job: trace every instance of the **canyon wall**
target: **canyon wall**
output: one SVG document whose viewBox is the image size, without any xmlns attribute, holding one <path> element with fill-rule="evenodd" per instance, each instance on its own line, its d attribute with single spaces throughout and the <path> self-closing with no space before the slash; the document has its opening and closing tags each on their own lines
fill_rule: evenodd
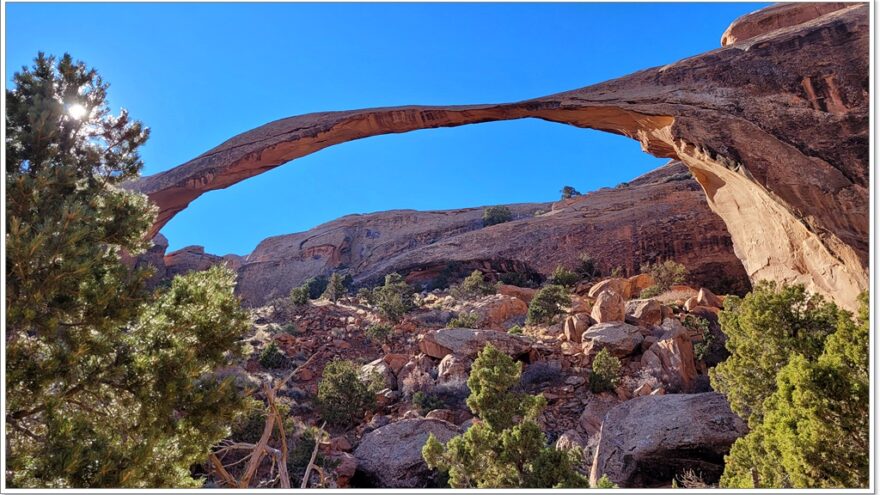
<svg viewBox="0 0 880 495">
<path fill-rule="evenodd" d="M 434 107 L 411 106 L 310 114 L 280 120 L 244 133 L 178 167 L 131 183 L 128 187 L 147 194 L 160 208 L 153 234 L 202 193 L 223 188 L 328 146 L 375 135 L 509 119 L 536 118 L 624 135 L 639 141 L 646 153 L 680 160 L 688 167 L 704 191 L 709 206 L 726 224 L 736 253 L 752 281 L 771 280 L 802 283 L 849 309 L 855 308 L 857 294 L 868 288 L 868 138 L 868 84 L 869 8 L 865 3 L 816 7 L 811 4 L 788 4 L 765 9 L 735 21 L 725 34 L 721 48 L 665 66 L 649 69 L 615 80 L 564 93 L 508 104 Z"/>
</svg>

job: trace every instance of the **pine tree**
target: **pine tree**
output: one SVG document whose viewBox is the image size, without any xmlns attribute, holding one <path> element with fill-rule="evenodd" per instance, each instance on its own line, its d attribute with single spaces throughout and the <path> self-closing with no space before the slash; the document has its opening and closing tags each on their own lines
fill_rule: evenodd
<svg viewBox="0 0 880 495">
<path fill-rule="evenodd" d="M 212 444 L 224 438 L 241 398 L 230 382 L 216 377 L 211 371 L 228 363 L 248 322 L 233 294 L 234 274 L 219 268 L 178 278 L 163 293 L 150 294 L 143 286 L 149 271 L 127 268 L 122 256 L 139 254 L 149 243 L 144 238 L 156 215 L 144 196 L 119 189 L 119 183 L 137 176 L 142 164 L 137 150 L 148 138 L 148 130 L 123 112 L 111 117 L 106 101 L 107 86 L 96 72 L 66 55 L 59 60 L 39 54 L 33 66 L 15 74 L 6 95 L 6 184 L 7 200 L 6 385 L 7 483 L 16 487 L 178 487 L 202 484 L 190 475 L 189 466 L 205 459 Z"/>
<path fill-rule="evenodd" d="M 341 297 L 347 293 L 347 290 L 342 276 L 338 272 L 334 272 L 330 277 L 328 281 L 327 286 L 323 294 L 324 297 L 335 303 Z"/>
<path fill-rule="evenodd" d="M 466 404 L 481 421 L 473 425 L 463 434 L 449 440 L 445 446 L 431 433 L 421 452 L 429 467 L 448 472 L 450 486 L 456 488 L 517 488 L 588 487 L 588 480 L 576 470 L 579 451 L 558 450 L 551 446 L 535 420 L 547 402 L 543 398 L 511 391 L 520 382 L 521 364 L 488 344 L 474 361 L 468 383 L 471 392 Z"/>
<path fill-rule="evenodd" d="M 735 442 L 727 459 L 720 486 L 739 488 L 857 488 L 868 486 L 870 461 L 869 424 L 870 417 L 869 330 L 867 295 L 863 293 L 859 318 L 854 322 L 849 312 L 841 311 L 838 315 L 835 332 L 825 340 L 823 350 L 817 361 L 795 352 L 777 376 L 775 391 L 762 403 L 762 421 L 751 420 L 751 432 Z"/>
</svg>

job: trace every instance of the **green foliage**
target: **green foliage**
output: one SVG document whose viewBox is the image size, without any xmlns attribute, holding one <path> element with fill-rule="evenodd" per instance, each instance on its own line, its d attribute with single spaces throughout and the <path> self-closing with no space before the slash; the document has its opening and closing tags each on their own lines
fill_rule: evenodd
<svg viewBox="0 0 880 495">
<path fill-rule="evenodd" d="M 457 314 L 454 318 L 447 322 L 447 328 L 476 328 L 477 323 L 479 316 L 473 312 L 467 313 L 461 313 Z"/>
<path fill-rule="evenodd" d="M 510 209 L 505 206 L 492 206 L 484 210 L 482 219 L 484 227 L 494 225 L 511 221 L 513 219 L 513 215 Z"/>
<path fill-rule="evenodd" d="M 685 316 L 682 322 L 684 326 L 691 330 L 699 332 L 702 337 L 702 341 L 694 344 L 694 354 L 696 359 L 700 361 L 705 359 L 708 354 L 713 350 L 715 343 L 715 336 L 712 334 L 708 320 L 699 316 L 689 314 Z"/>
<path fill-rule="evenodd" d="M 558 450 L 547 444 L 547 440 L 535 420 L 546 403 L 543 398 L 510 391 L 519 383 L 522 365 L 488 344 L 474 362 L 468 383 L 471 393 L 467 400 L 468 406 L 482 421 L 472 426 L 463 434 L 453 438 L 444 446 L 431 433 L 421 452 L 429 467 L 448 472 L 450 486 L 456 488 L 516 488 L 587 487 L 587 480 L 577 472 L 579 452 Z"/>
<path fill-rule="evenodd" d="M 581 253 L 578 259 L 579 263 L 575 270 L 580 279 L 590 281 L 601 277 L 602 275 L 601 271 L 596 261 L 587 253 Z"/>
<path fill-rule="evenodd" d="M 611 489 L 616 489 L 620 487 L 611 481 L 606 474 L 603 474 L 597 481 L 596 485 L 592 488 Z"/>
<path fill-rule="evenodd" d="M 399 322 L 405 314 L 415 308 L 413 300 L 414 289 L 404 280 L 402 276 L 396 273 L 386 274 L 384 285 L 376 288 L 373 292 L 373 296 L 376 304 L 380 312 L 387 318 L 395 323 Z"/>
<path fill-rule="evenodd" d="M 659 285 L 652 285 L 642 290 L 639 296 L 642 299 L 646 299 L 658 296 L 663 292 Z"/>
<path fill-rule="evenodd" d="M 618 265 L 618 266 L 614 267 L 611 272 L 610 275 L 611 278 L 620 278 L 624 276 L 625 272 L 622 266 Z"/>
<path fill-rule="evenodd" d="M 642 273 L 650 274 L 654 280 L 659 294 L 669 289 L 672 285 L 684 283 L 687 279 L 688 275 L 688 271 L 685 266 L 672 260 L 664 260 L 666 261 L 649 264 L 644 264 L 640 267 Z"/>
<path fill-rule="evenodd" d="M 312 277 L 306 280 L 302 285 L 308 289 L 308 297 L 313 300 L 320 298 L 327 288 L 329 281 L 327 277 L 323 276 L 319 276 L 315 277 Z"/>
<path fill-rule="evenodd" d="M 300 334 L 300 331 L 297 326 L 293 323 L 289 323 L 284 325 L 281 329 L 281 331 L 287 334 L 292 336 L 296 336 Z"/>
<path fill-rule="evenodd" d="M 870 461 L 869 424 L 870 417 L 869 400 L 870 385 L 869 356 L 870 335 L 867 294 L 862 294 L 859 317 L 854 322 L 849 312 L 839 311 L 836 321 L 836 331 L 825 340 L 822 353 L 816 360 L 795 351 L 776 376 L 775 390 L 762 404 L 762 421 L 751 420 L 751 432 L 736 441 L 726 459 L 725 470 L 720 482 L 722 487 L 750 488 L 863 488 L 868 486 Z"/>
<path fill-rule="evenodd" d="M 592 372 L 590 376 L 590 384 L 591 390 L 595 393 L 599 393 L 605 391 L 613 391 L 616 387 L 618 383 L 620 374 L 621 364 L 618 358 L 614 357 L 606 348 L 602 348 L 594 358 L 591 366 Z"/>
<path fill-rule="evenodd" d="M 327 283 L 327 287 L 321 296 L 335 303 L 341 297 L 347 294 L 348 291 L 343 278 L 338 272 L 334 272 L 330 277 Z"/>
<path fill-rule="evenodd" d="M 318 408 L 323 418 L 330 424 L 345 426 L 351 425 L 361 418 L 366 410 L 373 407 L 375 400 L 371 384 L 364 383 L 358 376 L 358 367 L 354 362 L 336 359 L 327 364 L 324 369 L 322 378 L 318 384 L 317 399 Z"/>
<path fill-rule="evenodd" d="M 374 291 L 368 288 L 364 287 L 358 290 L 356 294 L 356 298 L 360 304 L 369 305 L 375 304 Z"/>
<path fill-rule="evenodd" d="M 557 285 L 569 288 L 575 285 L 581 278 L 578 274 L 561 266 L 557 266 L 548 281 L 550 284 Z"/>
<path fill-rule="evenodd" d="M 326 433 L 315 427 L 309 427 L 288 442 L 291 447 L 288 458 L 287 466 L 293 486 L 300 486 L 311 458 L 312 453 L 318 440 L 322 440 Z M 315 466 L 327 471 L 334 469 L 339 465 L 339 461 L 325 456 L 319 449 L 315 459 Z"/>
<path fill-rule="evenodd" d="M 365 334 L 369 340 L 378 345 L 388 342 L 392 334 L 393 330 L 389 324 L 379 323 L 370 326 L 365 330 Z"/>
<path fill-rule="evenodd" d="M 412 397 L 412 403 L 419 408 L 420 413 L 424 415 L 432 410 L 445 408 L 445 402 L 440 398 L 431 394 L 427 394 L 422 391 L 416 391 Z"/>
<path fill-rule="evenodd" d="M 504 284 L 513 285 L 519 287 L 526 287 L 531 288 L 536 286 L 537 284 L 536 280 L 529 274 L 521 272 L 505 272 L 500 275 L 500 282 Z"/>
<path fill-rule="evenodd" d="M 570 296 L 564 287 L 556 285 L 548 285 L 537 292 L 533 298 L 529 305 L 526 323 L 531 324 L 552 323 L 557 316 L 563 313 L 562 306 L 570 304 L 571 300 Z"/>
<path fill-rule="evenodd" d="M 581 196 L 582 194 L 575 189 L 574 187 L 565 185 L 560 192 L 561 194 L 561 199 L 569 199 L 573 197 Z"/>
<path fill-rule="evenodd" d="M 262 366 L 267 369 L 272 369 L 285 367 L 288 363 L 288 359 L 279 349 L 275 341 L 273 340 L 264 348 L 259 357 L 259 361 Z"/>
<path fill-rule="evenodd" d="M 459 284 L 455 286 L 450 290 L 450 294 L 454 297 L 459 299 L 468 300 L 475 299 L 484 296 L 493 294 L 496 292 L 494 284 L 485 281 L 482 272 L 475 270 Z"/>
<path fill-rule="evenodd" d="M 506 333 L 513 335 L 521 335 L 523 334 L 523 330 L 521 326 L 519 325 L 514 325 L 508 329 Z"/>
<path fill-rule="evenodd" d="M 149 270 L 128 268 L 121 260 L 121 252 L 137 255 L 148 245 L 147 234 L 156 214 L 144 196 L 122 190 L 118 184 L 136 177 L 142 165 L 138 152 L 149 132 L 124 111 L 113 117 L 105 101 L 107 86 L 96 72 L 66 55 L 57 61 L 40 53 L 32 68 L 16 73 L 6 95 L 6 434 L 6 477 L 9 487 L 48 488 L 96 488 L 197 487 L 202 483 L 190 475 L 189 466 L 204 461 L 212 445 L 228 435 L 228 427 L 240 410 L 241 398 L 231 380 L 220 380 L 212 370 L 229 365 L 248 324 L 233 293 L 234 275 L 221 267 L 180 277 L 152 295 L 143 288 Z M 77 119 L 67 112 L 75 104 L 86 109 Z"/>
<path fill-rule="evenodd" d="M 821 296 L 808 294 L 802 285 L 780 286 L 770 282 L 760 282 L 743 300 L 731 295 L 725 301 L 725 310 L 720 313 L 719 320 L 723 331 L 727 336 L 726 346 L 732 355 L 709 372 L 713 389 L 725 395 L 730 403 L 732 410 L 748 421 L 750 426 L 761 422 L 763 401 L 775 391 L 776 375 L 794 354 L 800 354 L 809 360 L 815 361 L 822 352 L 824 340 L 835 328 L 840 313 L 835 305 L 825 302 Z"/>
<path fill-rule="evenodd" d="M 308 304 L 309 300 L 309 289 L 307 285 L 302 285 L 291 289 L 289 297 L 292 304 L 296 306 L 300 306 Z"/>
</svg>

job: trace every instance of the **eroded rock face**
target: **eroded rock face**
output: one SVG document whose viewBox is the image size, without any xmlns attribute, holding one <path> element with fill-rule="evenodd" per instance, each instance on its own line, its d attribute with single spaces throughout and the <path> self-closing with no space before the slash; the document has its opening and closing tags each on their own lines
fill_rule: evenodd
<svg viewBox="0 0 880 495">
<path fill-rule="evenodd" d="M 460 433 L 459 427 L 438 419 L 404 419 L 376 429 L 366 434 L 354 452 L 354 456 L 358 462 L 358 470 L 365 474 L 376 487 L 391 488 L 424 488 L 430 484 L 432 473 L 424 462 L 420 452 L 431 432 L 443 444 Z"/>
<path fill-rule="evenodd" d="M 798 3 L 777 20 L 744 35 L 728 34 L 729 45 L 702 55 L 585 88 L 517 103 L 450 107 L 400 107 L 310 114 L 276 121 L 233 138 L 185 164 L 128 185 L 146 194 L 160 207 L 155 231 L 204 192 L 226 187 L 294 159 L 335 144 L 374 135 L 530 117 L 621 134 L 640 141 L 646 152 L 683 161 L 703 188 L 710 208 L 723 219 L 750 279 L 798 282 L 852 310 L 858 294 L 867 288 L 868 234 L 868 86 L 869 5 L 854 4 L 829 12 Z"/>
<path fill-rule="evenodd" d="M 717 481 L 723 470 L 723 460 L 733 442 L 748 431 L 743 421 L 731 411 L 727 402 L 722 395 L 710 392 L 699 394 L 650 395 L 631 399 L 609 410 L 604 418 L 590 476 L 593 486 L 603 474 L 622 488 L 664 486 L 687 468 L 702 473 L 704 480 L 711 483 Z"/>
</svg>

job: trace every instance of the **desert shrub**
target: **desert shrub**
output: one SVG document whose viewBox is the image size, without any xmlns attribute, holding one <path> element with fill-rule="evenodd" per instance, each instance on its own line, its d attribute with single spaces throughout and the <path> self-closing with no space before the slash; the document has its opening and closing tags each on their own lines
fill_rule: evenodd
<svg viewBox="0 0 880 495">
<path fill-rule="evenodd" d="M 343 276 L 336 272 L 334 272 L 327 281 L 326 287 L 322 294 L 323 297 L 335 303 L 341 297 L 347 294 L 348 290 L 345 283 Z"/>
<path fill-rule="evenodd" d="M 322 377 L 318 385 L 317 396 L 317 403 L 319 411 L 324 419 L 331 424 L 345 426 L 353 424 L 358 420 L 362 418 L 365 411 L 373 406 L 375 402 L 374 391 L 375 386 L 371 383 L 366 383 L 359 378 L 359 367 L 352 361 L 334 359 L 325 366 Z"/>
<path fill-rule="evenodd" d="M 611 489 L 616 489 L 620 487 L 610 480 L 607 475 L 603 474 L 597 481 L 596 485 L 592 488 Z"/>
<path fill-rule="evenodd" d="M 444 446 L 431 433 L 422 450 L 422 455 L 429 467 L 448 473 L 449 486 L 456 488 L 515 488 L 586 487 L 589 483 L 576 469 L 580 461 L 576 451 L 557 450 L 549 443 L 535 420 L 547 402 L 541 397 L 513 392 L 520 379 L 521 364 L 488 344 L 474 361 L 468 384 L 471 392 L 466 405 L 482 420 L 462 434 L 451 439 Z"/>
<path fill-rule="evenodd" d="M 685 266 L 672 260 L 664 260 L 666 261 L 649 264 L 644 264 L 640 267 L 642 273 L 650 274 L 654 280 L 659 294 L 669 289 L 672 285 L 684 283 L 687 279 L 688 275 L 688 271 Z"/>
<path fill-rule="evenodd" d="M 610 276 L 612 278 L 620 278 L 624 276 L 625 276 L 625 271 L 622 266 L 619 266 L 619 265 L 614 267 L 611 271 Z"/>
<path fill-rule="evenodd" d="M 378 345 L 388 342 L 392 334 L 393 330 L 390 325 L 381 323 L 371 325 L 365 330 L 365 334 L 369 340 Z"/>
<path fill-rule="evenodd" d="M 293 288 L 290 292 L 289 298 L 292 304 L 296 306 L 300 306 L 308 304 L 309 300 L 309 290 L 307 286 L 303 285 Z"/>
<path fill-rule="evenodd" d="M 412 403 L 417 406 L 421 414 L 426 414 L 432 410 L 444 408 L 446 405 L 442 399 L 432 394 L 425 393 L 424 391 L 416 391 L 412 397 Z"/>
<path fill-rule="evenodd" d="M 586 281 L 594 280 L 602 276 L 602 274 L 597 262 L 587 253 L 581 253 L 578 258 L 578 264 L 575 270 L 576 274 L 580 277 L 581 280 L 588 280 Z"/>
<path fill-rule="evenodd" d="M 513 335 L 521 335 L 523 334 L 523 330 L 521 326 L 519 325 L 514 325 L 508 329 L 506 333 Z"/>
<path fill-rule="evenodd" d="M 642 290 L 639 296 L 642 299 L 646 299 L 658 296 L 663 292 L 658 285 L 652 285 Z"/>
<path fill-rule="evenodd" d="M 384 285 L 376 288 L 373 292 L 375 303 L 381 313 L 387 318 L 395 323 L 399 322 L 405 314 L 416 307 L 413 301 L 414 289 L 404 280 L 402 276 L 396 273 L 386 274 Z"/>
<path fill-rule="evenodd" d="M 710 325 L 708 320 L 702 317 L 694 315 L 686 315 L 682 321 L 684 326 L 692 330 L 700 333 L 702 337 L 702 341 L 694 344 L 694 350 L 695 358 L 700 361 L 704 360 L 715 348 L 715 337 L 711 331 Z"/>
<path fill-rule="evenodd" d="M 300 334 L 300 331 L 297 326 L 293 323 L 288 323 L 281 327 L 281 332 L 285 333 L 292 336 L 296 336 Z"/>
<path fill-rule="evenodd" d="M 808 295 L 802 286 L 779 287 L 763 282 L 742 300 L 735 300 L 721 315 L 722 327 L 727 335 L 731 357 L 712 371 L 712 385 L 726 395 L 734 411 L 748 420 L 750 432 L 733 443 L 720 483 L 722 487 L 747 488 L 785 487 L 790 488 L 846 488 L 867 487 L 869 481 L 870 397 L 868 297 L 862 293 L 857 318 L 814 295 Z M 759 378 L 771 374 L 771 380 L 759 388 Z"/>
<path fill-rule="evenodd" d="M 550 285 L 543 288 L 536 293 L 529 305 L 526 323 L 532 324 L 552 323 L 557 316 L 563 313 L 562 306 L 570 304 L 571 300 L 570 296 L 566 290 L 561 286 L 555 285 Z"/>
<path fill-rule="evenodd" d="M 536 280 L 534 276 L 523 272 L 505 272 L 500 275 L 499 279 L 501 283 L 521 287 L 532 288 L 538 285 L 539 280 Z"/>
<path fill-rule="evenodd" d="M 299 432 L 293 434 L 291 440 L 289 441 L 290 449 L 287 462 L 287 467 L 293 486 L 299 486 L 311 459 L 311 456 L 317 442 L 325 439 L 327 434 L 316 427 L 308 427 Z M 325 471 L 333 470 L 339 465 L 339 461 L 324 455 L 319 448 L 315 458 L 315 466 Z M 285 431 L 290 431 L 287 427 Z"/>
<path fill-rule="evenodd" d="M 459 284 L 450 289 L 450 294 L 457 299 L 469 300 L 478 298 L 487 295 L 494 294 L 496 290 L 494 284 L 485 281 L 482 272 L 475 270 Z"/>
<path fill-rule="evenodd" d="M 565 287 L 572 287 L 580 280 L 580 276 L 576 273 L 561 266 L 557 266 L 548 280 L 548 283 Z"/>
<path fill-rule="evenodd" d="M 369 305 L 375 304 L 375 298 L 374 291 L 369 288 L 363 287 L 357 290 L 356 297 L 360 304 Z"/>
<path fill-rule="evenodd" d="M 447 328 L 476 328 L 477 323 L 479 316 L 473 312 L 467 313 L 459 313 L 452 319 L 446 324 Z"/>
<path fill-rule="evenodd" d="M 485 228 L 486 227 L 511 221 L 513 219 L 513 215 L 510 209 L 505 206 L 493 206 L 484 209 L 482 221 Z"/>
<path fill-rule="evenodd" d="M 573 197 L 581 196 L 582 194 L 575 189 L 574 187 L 566 185 L 560 191 L 561 195 L 561 199 L 569 199 Z"/>
<path fill-rule="evenodd" d="M 268 344 L 269 345 L 264 348 L 259 357 L 259 361 L 262 366 L 267 369 L 271 369 L 280 368 L 286 366 L 288 361 L 286 356 L 281 352 L 274 340 Z"/>
<path fill-rule="evenodd" d="M 691 489 L 699 489 L 716 488 L 716 486 L 705 482 L 702 476 L 692 469 L 686 469 L 683 473 L 674 479 L 674 483 L 684 488 Z"/>
<path fill-rule="evenodd" d="M 615 357 L 604 347 L 594 358 L 591 366 L 592 372 L 590 376 L 590 384 L 591 390 L 595 393 L 599 393 L 605 391 L 613 391 L 617 385 L 619 380 L 621 365 L 619 359 Z"/>
</svg>

